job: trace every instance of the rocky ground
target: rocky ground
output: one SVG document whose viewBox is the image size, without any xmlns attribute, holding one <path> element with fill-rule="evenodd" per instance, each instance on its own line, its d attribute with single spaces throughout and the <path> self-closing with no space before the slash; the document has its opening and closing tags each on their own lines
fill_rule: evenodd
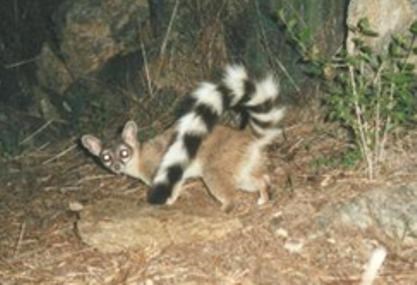
<svg viewBox="0 0 417 285">
<path fill-rule="evenodd" d="M 68 1 L 53 19 L 68 19 L 55 23 L 58 33 L 51 42 L 59 41 L 60 57 L 54 53 L 49 41 L 42 45 L 36 64 L 38 86 L 34 93 L 39 100 L 32 109 L 42 110 L 43 118 L 11 108 L 0 117 L 0 131 L 8 146 L 16 148 L 15 156 L 0 162 L 0 284 L 187 284 L 239 284 L 244 285 L 267 284 L 360 284 L 365 266 L 375 250 L 385 250 L 387 254 L 374 284 L 417 284 L 417 131 L 409 132 L 403 139 L 390 141 L 380 176 L 372 182 L 364 178 L 364 167 L 340 158 L 350 146 L 340 127 L 323 123 L 321 119 L 305 110 L 290 110 L 284 134 L 268 151 L 272 181 L 271 202 L 259 207 L 254 194 L 236 192 L 236 208 L 225 214 L 199 181 L 191 181 L 186 192 L 173 207 L 151 207 L 145 203 L 145 186 L 131 178 L 114 176 L 98 166 L 79 145 L 78 137 L 56 142 L 54 138 L 68 134 L 62 126 L 75 124 L 93 129 L 103 122 L 103 116 L 112 122 L 135 116 L 144 118 L 142 124 L 159 123 L 151 114 L 158 106 L 171 124 L 171 112 L 164 108 L 173 102 L 160 102 L 157 95 L 160 90 L 182 94 L 229 60 L 227 27 L 245 32 L 248 60 L 259 65 L 269 62 L 290 81 L 302 100 L 315 96 L 316 88 L 295 86 L 306 79 L 298 79 L 290 64 L 300 65 L 293 57 L 293 47 L 289 47 L 274 24 L 263 27 L 271 19 L 262 17 L 258 6 L 241 15 L 243 25 L 225 25 L 213 20 L 226 11 L 226 5 L 210 6 L 216 1 L 205 1 L 213 10 L 214 18 L 199 19 L 194 10 L 180 9 L 185 20 L 195 18 L 198 24 L 184 24 L 185 29 L 164 34 L 162 43 L 146 42 L 146 35 L 138 40 L 138 31 L 147 14 L 146 1 Z M 349 8 L 347 22 L 352 25 L 365 16 L 369 16 L 384 40 L 391 39 L 390 31 L 402 31 L 414 19 L 415 1 L 403 0 L 394 5 L 392 1 L 352 1 Z M 322 17 L 309 17 L 324 35 L 318 36 L 329 51 L 338 48 L 341 42 L 341 5 L 322 1 L 305 10 L 306 3 L 299 10 L 313 16 L 316 7 Z M 148 92 L 155 104 L 145 104 L 138 95 Z M 31 147 L 33 138 L 47 141 L 39 147 Z M 33 129 L 33 133 L 21 141 L 19 134 Z M 238 14 L 243 5 L 235 0 L 236 7 L 230 11 Z M 119 85 L 126 88 L 118 98 L 114 96 Z M 240 49 L 242 45 L 233 32 L 230 36 Z M 165 57 L 157 58 L 153 53 L 163 53 L 169 39 Z M 139 77 L 143 82 L 142 90 L 136 86 Z M 386 11 L 402 17 L 387 17 Z M 14 69 L 5 69 L 4 74 L 10 75 Z M 322 14 L 322 7 L 329 8 L 329 13 Z M 28 5 L 27 16 L 35 11 Z M 138 70 L 146 71 L 146 76 L 139 76 Z M 63 120 L 54 119 L 59 111 Z M 53 108 L 54 104 L 70 108 Z M 258 19 L 253 26 L 248 21 Z M 15 92 L 3 92 L 16 97 Z M 271 1 L 281 5 L 284 1 Z"/>
<path fill-rule="evenodd" d="M 417 284 L 417 249 L 416 245 L 417 187 L 415 183 L 417 133 L 411 133 L 400 143 L 394 144 L 388 155 L 392 155 L 381 179 L 371 182 L 361 176 L 361 168 L 349 169 L 323 162 L 323 157 L 333 157 L 346 147 L 335 135 L 333 127 L 316 123 L 289 124 L 284 137 L 269 149 L 273 185 L 271 201 L 262 207 L 256 206 L 256 196 L 246 193 L 236 193 L 236 207 L 228 214 L 221 212 L 218 205 L 198 181 L 189 182 L 186 194 L 172 207 L 153 208 L 144 203 L 145 188 L 141 183 L 130 178 L 113 176 L 97 166 L 79 147 L 75 139 L 42 149 L 24 152 L 21 156 L 7 162 L 1 177 L 2 187 L 0 194 L 0 284 L 292 284 L 358 284 L 366 264 L 374 249 L 383 247 L 388 253 L 375 284 Z"/>
</svg>

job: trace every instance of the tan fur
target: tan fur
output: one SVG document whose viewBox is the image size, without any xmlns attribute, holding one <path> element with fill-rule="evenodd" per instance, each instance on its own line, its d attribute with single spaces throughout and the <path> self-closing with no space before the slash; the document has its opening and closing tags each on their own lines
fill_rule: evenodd
<svg viewBox="0 0 417 285">
<path fill-rule="evenodd" d="M 210 192 L 222 205 L 222 209 L 226 211 L 232 208 L 232 192 L 238 189 L 249 191 L 258 191 L 260 194 L 258 204 L 262 204 L 268 201 L 268 185 L 266 177 L 265 156 L 261 148 L 258 156 L 256 157 L 256 161 L 248 161 L 252 158 L 249 153 L 254 147 L 257 148 L 256 142 L 257 140 L 250 131 L 242 131 L 223 126 L 217 126 L 211 135 L 204 140 L 191 167 L 185 174 L 186 178 L 196 177 L 200 177 Z M 169 130 L 154 139 L 141 145 L 139 148 L 137 166 L 138 173 L 148 181 L 150 181 L 163 154 L 171 139 L 173 131 Z M 250 170 L 245 169 L 245 180 L 251 182 L 251 186 L 256 185 L 256 190 L 251 187 L 245 187 L 245 183 L 242 183 L 241 171 L 248 163 L 252 164 Z M 181 182 L 175 189 L 167 204 L 173 204 L 180 194 L 183 189 Z"/>
</svg>

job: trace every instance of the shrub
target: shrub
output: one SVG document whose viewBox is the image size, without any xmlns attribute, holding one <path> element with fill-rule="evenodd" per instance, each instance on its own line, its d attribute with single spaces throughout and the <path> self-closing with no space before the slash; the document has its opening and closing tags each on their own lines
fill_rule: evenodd
<svg viewBox="0 0 417 285">
<path fill-rule="evenodd" d="M 409 62 L 411 54 L 417 55 L 416 39 L 417 35 L 417 21 L 412 24 L 407 34 L 393 36 L 386 51 L 376 53 L 366 42 L 367 37 L 377 37 L 378 33 L 372 30 L 367 19 L 361 19 L 355 27 L 349 27 L 355 36 L 352 40 L 354 45 L 354 50 L 348 54 L 344 49 L 330 59 L 321 57 L 316 50 L 308 28 L 302 27 L 300 23 L 293 19 L 288 19 L 284 11 L 279 11 L 279 19 L 284 25 L 293 45 L 300 53 L 305 64 L 305 72 L 322 80 L 325 93 L 324 104 L 327 108 L 328 118 L 339 122 L 351 131 L 355 145 L 360 151 L 362 159 L 366 162 L 368 179 L 373 179 L 378 175 L 381 163 L 385 158 L 385 152 L 390 134 L 400 127 L 406 127 L 415 120 L 416 103 L 415 88 L 416 90 L 415 66 Z"/>
</svg>

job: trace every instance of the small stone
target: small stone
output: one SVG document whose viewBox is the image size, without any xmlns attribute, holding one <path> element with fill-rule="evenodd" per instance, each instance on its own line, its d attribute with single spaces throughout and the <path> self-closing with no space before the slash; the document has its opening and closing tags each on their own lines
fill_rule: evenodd
<svg viewBox="0 0 417 285">
<path fill-rule="evenodd" d="M 288 231 L 282 228 L 278 228 L 275 232 L 276 237 L 277 236 L 285 239 L 288 238 Z"/>
<path fill-rule="evenodd" d="M 330 244 L 336 244 L 336 240 L 332 238 L 328 238 L 326 241 Z"/>
<path fill-rule="evenodd" d="M 69 203 L 69 208 L 71 211 L 78 212 L 82 211 L 84 207 L 80 202 L 76 201 L 72 201 L 70 202 Z"/>
<path fill-rule="evenodd" d="M 285 242 L 284 247 L 285 249 L 291 253 L 299 253 L 302 251 L 304 244 L 301 240 L 289 240 Z"/>
<path fill-rule="evenodd" d="M 279 212 L 275 212 L 272 216 L 274 217 L 272 218 L 278 218 L 282 216 L 282 211 L 277 211 Z"/>
</svg>

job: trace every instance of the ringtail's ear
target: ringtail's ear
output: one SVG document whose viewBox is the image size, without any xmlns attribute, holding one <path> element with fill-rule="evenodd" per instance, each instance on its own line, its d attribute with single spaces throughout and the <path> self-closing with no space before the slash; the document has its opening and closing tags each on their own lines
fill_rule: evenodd
<svg viewBox="0 0 417 285">
<path fill-rule="evenodd" d="M 137 144 L 137 136 L 138 128 L 136 123 L 132 120 L 129 120 L 125 125 L 122 132 L 122 139 L 128 144 L 133 147 L 134 146 Z"/>
<path fill-rule="evenodd" d="M 87 135 L 82 136 L 81 141 L 82 145 L 92 154 L 96 156 L 99 156 L 102 150 L 102 145 L 101 140 L 92 135 L 87 134 Z"/>
</svg>

